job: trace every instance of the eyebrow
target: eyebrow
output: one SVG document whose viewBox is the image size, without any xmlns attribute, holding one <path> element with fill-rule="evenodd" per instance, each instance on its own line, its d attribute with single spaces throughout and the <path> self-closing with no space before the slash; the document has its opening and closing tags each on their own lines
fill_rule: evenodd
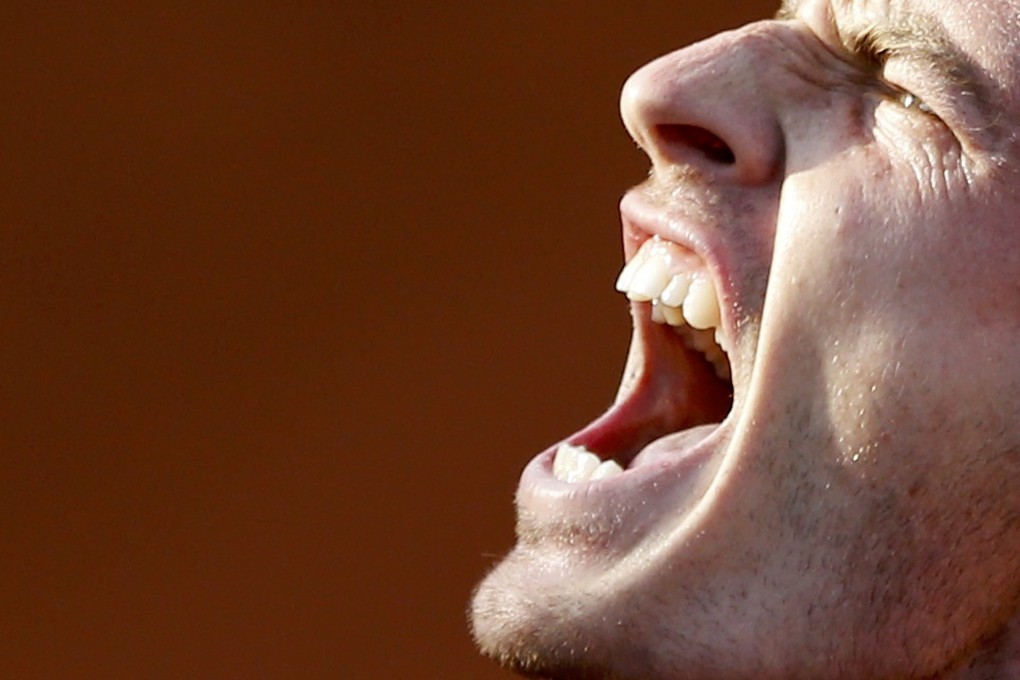
<svg viewBox="0 0 1020 680">
<path fill-rule="evenodd" d="M 930 70 L 939 81 L 954 88 L 966 101 L 967 108 L 974 114 L 975 119 L 971 131 L 983 137 L 999 137 L 1002 131 L 993 104 L 992 89 L 984 72 L 946 31 L 944 26 L 932 15 L 921 13 L 913 13 L 898 17 L 894 17 L 887 23 L 866 26 L 837 24 L 836 28 L 843 44 L 851 54 L 876 59 L 881 62 L 890 57 L 901 56 Z M 775 19 L 786 20 L 794 18 L 802 0 L 783 0 Z M 855 4 L 854 0 L 842 0 L 838 3 L 847 7 Z"/>
</svg>

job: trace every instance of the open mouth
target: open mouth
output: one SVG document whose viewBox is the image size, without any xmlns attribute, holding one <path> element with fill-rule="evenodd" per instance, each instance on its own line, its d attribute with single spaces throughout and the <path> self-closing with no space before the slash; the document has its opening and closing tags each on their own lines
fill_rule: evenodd
<svg viewBox="0 0 1020 680">
<path fill-rule="evenodd" d="M 648 236 L 620 273 L 616 287 L 631 300 L 636 332 L 617 402 L 599 419 L 558 446 L 552 454 L 552 474 L 559 482 L 580 486 L 622 475 L 629 470 L 678 461 L 714 432 L 732 410 L 734 390 L 728 353 L 732 340 L 723 321 L 717 288 L 707 264 L 694 251 L 656 236 Z"/>
</svg>

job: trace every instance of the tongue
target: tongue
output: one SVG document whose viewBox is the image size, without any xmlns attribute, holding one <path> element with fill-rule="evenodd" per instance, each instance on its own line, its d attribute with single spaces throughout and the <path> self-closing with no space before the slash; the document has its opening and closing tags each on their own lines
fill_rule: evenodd
<svg viewBox="0 0 1020 680">
<path fill-rule="evenodd" d="M 649 322 L 646 315 L 639 315 L 621 389 L 616 402 L 605 414 L 569 439 L 570 443 L 584 446 L 605 459 L 612 458 L 625 466 L 648 444 L 666 435 L 699 425 L 721 422 L 730 410 L 732 389 L 730 384 L 717 377 L 712 366 L 701 353 L 686 347 L 671 329 Z"/>
</svg>

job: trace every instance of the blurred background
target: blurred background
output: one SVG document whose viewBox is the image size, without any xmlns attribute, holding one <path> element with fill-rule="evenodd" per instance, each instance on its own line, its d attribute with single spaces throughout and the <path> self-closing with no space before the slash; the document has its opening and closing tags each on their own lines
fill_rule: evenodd
<svg viewBox="0 0 1020 680">
<path fill-rule="evenodd" d="M 628 73 L 670 49 L 774 11 L 774 1 L 419 3 L 265 3 L 7 3 L 0 15 L 0 678 L 509 678 L 474 652 L 464 616 L 471 589 L 513 541 L 512 494 L 527 459 L 600 413 L 615 392 L 629 333 L 626 305 L 611 287 L 621 263 L 617 200 L 647 169 L 618 120 L 617 95 Z"/>
</svg>

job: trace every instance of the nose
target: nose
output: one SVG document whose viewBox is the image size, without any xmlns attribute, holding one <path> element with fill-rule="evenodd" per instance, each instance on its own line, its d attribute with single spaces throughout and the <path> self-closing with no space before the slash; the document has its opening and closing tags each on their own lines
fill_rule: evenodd
<svg viewBox="0 0 1020 680">
<path fill-rule="evenodd" d="M 782 166 L 784 154 L 783 132 L 776 104 L 782 101 L 782 46 L 773 33 L 779 22 L 760 22 L 736 31 L 724 33 L 653 61 L 633 74 L 625 84 L 621 98 L 621 115 L 630 135 L 650 158 L 656 172 L 675 165 L 693 166 L 718 180 L 724 179 L 744 185 L 762 184 L 776 176 Z"/>
</svg>

